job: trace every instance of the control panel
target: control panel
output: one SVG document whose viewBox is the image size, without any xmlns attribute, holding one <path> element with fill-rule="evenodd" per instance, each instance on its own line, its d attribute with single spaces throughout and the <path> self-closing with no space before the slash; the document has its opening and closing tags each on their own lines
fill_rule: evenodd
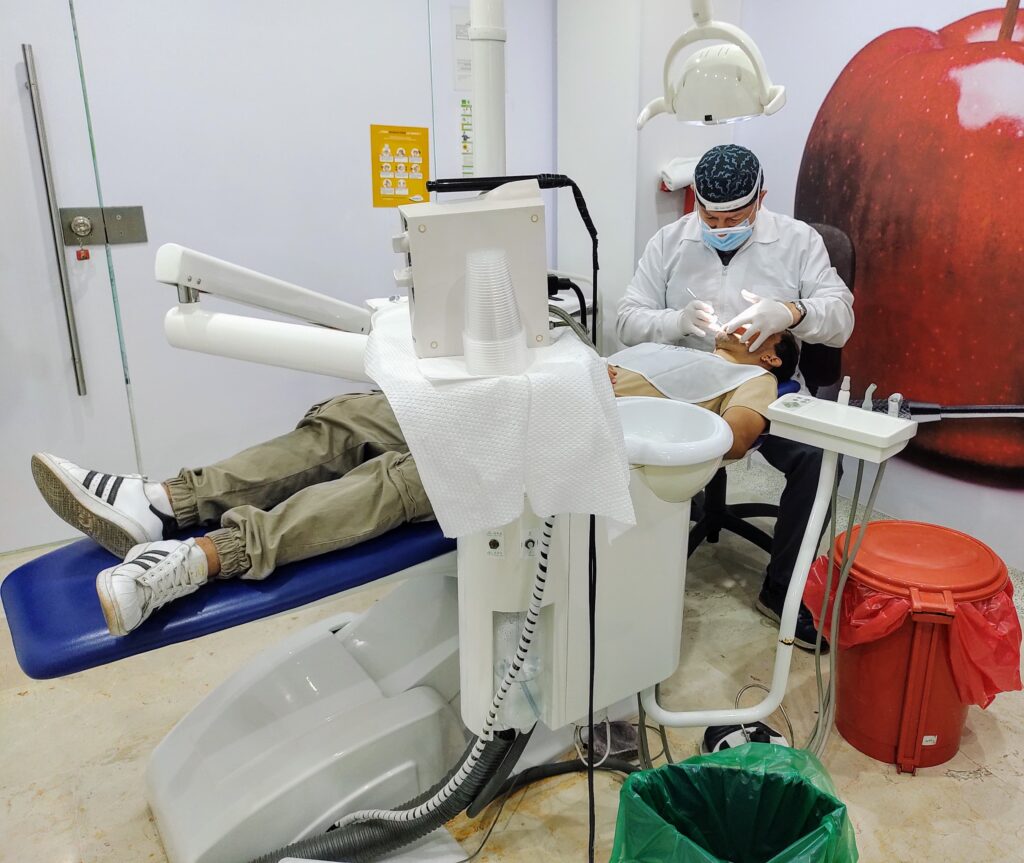
<svg viewBox="0 0 1024 863">
<path fill-rule="evenodd" d="M 768 409 L 766 415 L 771 424 L 770 429 L 771 434 L 876 463 L 880 463 L 901 451 L 916 433 L 916 422 L 816 398 L 802 393 L 781 396 Z"/>
</svg>

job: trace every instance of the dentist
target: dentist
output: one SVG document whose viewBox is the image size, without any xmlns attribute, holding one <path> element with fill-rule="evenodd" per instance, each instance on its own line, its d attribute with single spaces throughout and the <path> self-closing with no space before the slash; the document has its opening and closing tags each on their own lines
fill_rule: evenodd
<svg viewBox="0 0 1024 863">
<path fill-rule="evenodd" d="M 833 268 L 821 237 L 810 225 L 764 208 L 764 176 L 758 159 L 749 149 L 736 145 L 720 145 L 704 153 L 695 170 L 696 211 L 661 229 L 648 243 L 618 309 L 617 336 L 626 346 L 652 341 L 713 351 L 716 332 L 734 333 L 753 353 L 770 337 L 788 329 L 799 341 L 843 347 L 854 327 L 853 295 Z M 768 436 L 759 450 L 768 462 L 786 475 L 771 557 L 757 603 L 758 611 L 778 621 L 814 496 L 822 455 L 820 449 Z M 796 645 L 812 650 L 816 634 L 810 614 L 803 606 L 797 624 Z"/>
</svg>

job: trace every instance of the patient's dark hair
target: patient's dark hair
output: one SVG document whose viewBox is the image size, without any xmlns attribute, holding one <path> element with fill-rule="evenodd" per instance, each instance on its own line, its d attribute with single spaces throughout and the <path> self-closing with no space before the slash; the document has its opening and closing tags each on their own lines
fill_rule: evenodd
<svg viewBox="0 0 1024 863">
<path fill-rule="evenodd" d="M 789 380 L 795 373 L 800 353 L 797 341 L 792 332 L 786 330 L 779 333 L 780 337 L 775 346 L 775 352 L 781 361 L 780 365 L 770 370 L 780 382 Z"/>
</svg>

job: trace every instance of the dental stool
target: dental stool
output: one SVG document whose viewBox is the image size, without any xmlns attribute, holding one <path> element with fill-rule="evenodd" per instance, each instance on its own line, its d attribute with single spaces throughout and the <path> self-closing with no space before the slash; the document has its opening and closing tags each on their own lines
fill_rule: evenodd
<svg viewBox="0 0 1024 863">
<path fill-rule="evenodd" d="M 727 476 L 726 465 L 717 471 L 703 491 L 703 511 L 689 532 L 688 557 L 692 555 L 702 542 L 717 543 L 723 529 L 742 537 L 770 554 L 772 545 L 772 535 L 746 520 L 760 517 L 775 518 L 778 514 L 778 505 L 774 504 L 753 502 L 730 505 L 726 503 L 727 487 Z M 778 390 L 780 396 L 799 391 L 799 384 L 794 381 L 780 382 Z M 767 435 L 761 435 L 747 455 L 755 451 Z M 742 460 L 736 459 L 729 464 Z"/>
<path fill-rule="evenodd" d="M 745 539 L 770 554 L 772 546 L 772 535 L 749 521 L 756 518 L 777 518 L 779 505 L 759 502 L 727 504 L 727 473 L 723 465 L 704 489 L 703 512 L 690 530 L 688 552 L 691 557 L 702 542 L 717 543 L 722 530 L 727 530 Z M 806 344 L 801 347 L 799 367 L 810 394 L 823 398 L 834 397 L 834 390 L 841 377 L 841 349 L 816 344 Z M 821 235 L 834 268 L 849 288 L 853 291 L 855 268 L 855 256 L 852 242 L 846 233 L 831 225 L 811 223 L 812 227 Z M 799 391 L 799 383 L 791 380 L 779 384 L 778 392 L 780 396 Z M 754 446 L 755 451 L 766 435 L 762 435 Z"/>
</svg>

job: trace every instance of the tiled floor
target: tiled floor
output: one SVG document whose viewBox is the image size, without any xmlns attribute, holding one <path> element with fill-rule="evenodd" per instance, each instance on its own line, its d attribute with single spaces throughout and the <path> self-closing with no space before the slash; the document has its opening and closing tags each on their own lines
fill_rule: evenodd
<svg viewBox="0 0 1024 863">
<path fill-rule="evenodd" d="M 6 631 L 0 638 L 0 861 L 159 863 L 166 858 L 144 797 L 142 777 L 147 755 L 173 724 L 212 688 L 263 647 L 318 618 L 371 605 L 382 593 L 370 590 L 350 598 L 244 626 L 55 681 L 29 681 L 17 667 Z M 1024 694 L 1002 694 L 988 710 L 970 709 L 962 751 L 949 763 L 907 777 L 862 755 L 834 734 L 824 760 L 851 812 L 863 861 L 1012 861 L 1024 859 Z M 768 679 L 773 655 L 774 629 L 751 609 L 765 557 L 742 541 L 726 538 L 719 545 L 703 547 L 691 561 L 687 587 L 683 664 L 664 688 L 663 701 L 676 708 L 728 705 L 741 685 Z M 569 777 L 540 784 L 510 798 L 479 861 L 584 860 L 587 833 L 586 786 L 583 777 Z M 811 727 L 815 702 L 813 666 L 808 656 L 798 652 L 786 704 L 801 742 Z M 614 831 L 619 781 L 607 773 L 597 777 L 598 859 L 607 859 Z M 736 468 L 730 491 L 747 499 L 756 492 L 771 496 L 774 481 L 759 472 Z M 494 812 L 489 810 L 476 822 L 457 821 L 451 828 L 468 851 L 475 849 Z M 670 732 L 676 759 L 693 753 L 698 732 Z M 16 562 L 0 557 L 0 577 Z"/>
</svg>

